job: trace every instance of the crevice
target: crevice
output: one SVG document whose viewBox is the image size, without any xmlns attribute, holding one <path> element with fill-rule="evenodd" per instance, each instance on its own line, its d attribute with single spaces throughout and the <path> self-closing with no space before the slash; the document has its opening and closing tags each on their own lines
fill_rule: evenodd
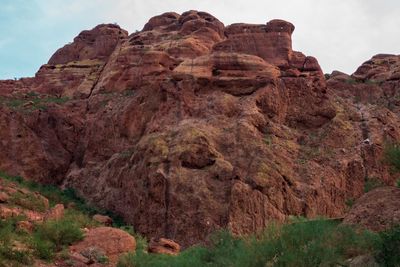
<svg viewBox="0 0 400 267">
<path fill-rule="evenodd" d="M 170 186 L 169 181 L 167 177 L 163 175 L 164 181 L 165 179 L 164 194 L 164 203 L 165 207 L 164 218 L 164 236 L 167 238 L 171 238 L 170 234 L 169 219 L 169 215 L 170 197 Z"/>
<path fill-rule="evenodd" d="M 102 76 L 103 72 L 109 63 L 111 58 L 112 58 L 115 53 L 119 54 L 121 50 L 122 46 L 122 42 L 119 42 L 116 46 L 114 50 L 107 59 L 104 63 L 100 68 L 100 70 L 98 70 L 98 74 L 97 78 L 94 83 L 91 89 L 90 88 L 90 92 L 86 98 L 87 99 L 89 99 L 92 95 L 93 92 L 96 87 Z"/>
<path fill-rule="evenodd" d="M 367 162 L 367 158 L 364 147 L 366 145 L 370 145 L 369 134 L 370 133 L 367 121 L 368 117 L 364 111 L 364 107 L 359 104 L 358 103 L 356 107 L 358 110 L 361 118 L 360 127 L 361 132 L 362 136 L 360 151 L 361 158 L 362 160 L 362 164 L 364 172 L 364 178 L 368 180 L 368 173 Z M 368 139 L 368 143 L 364 143 L 367 141 Z"/>
</svg>

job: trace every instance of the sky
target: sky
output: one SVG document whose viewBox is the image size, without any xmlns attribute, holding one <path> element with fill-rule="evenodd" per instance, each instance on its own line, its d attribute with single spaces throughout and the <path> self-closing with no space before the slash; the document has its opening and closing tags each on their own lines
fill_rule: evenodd
<svg viewBox="0 0 400 267">
<path fill-rule="evenodd" d="M 285 0 L 280 1 L 272 0 L 105 0 L 0 0 L 0 79 L 27 77 L 33 76 L 42 64 L 46 63 L 50 57 L 57 49 L 70 42 L 83 30 L 90 29 L 101 23 L 116 23 L 131 33 L 142 28 L 151 17 L 169 11 L 180 13 L 189 10 L 199 10 L 209 12 L 227 25 L 238 22 L 255 23 L 265 23 L 270 20 L 279 18 L 292 22 L 296 28 L 293 37 L 293 49 L 317 58 L 324 72 L 329 73 L 336 69 L 350 74 L 354 72 L 358 66 L 376 54 L 381 53 L 400 54 L 400 0 Z"/>
</svg>

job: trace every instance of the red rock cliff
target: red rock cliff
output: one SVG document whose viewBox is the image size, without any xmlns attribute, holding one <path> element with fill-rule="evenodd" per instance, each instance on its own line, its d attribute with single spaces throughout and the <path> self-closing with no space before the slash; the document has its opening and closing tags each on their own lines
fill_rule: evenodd
<svg viewBox="0 0 400 267">
<path fill-rule="evenodd" d="M 205 12 L 190 11 L 182 14 L 166 13 L 149 20 L 142 31 L 129 35 L 116 25 L 100 25 L 77 36 L 72 43 L 57 51 L 32 79 L 0 82 L 0 150 L 0 168 L 39 181 L 74 188 L 89 201 L 122 215 L 137 231 L 150 237 L 167 237 L 188 245 L 203 241 L 216 229 L 228 228 L 239 235 L 262 230 L 269 221 L 286 219 L 288 215 L 317 216 L 341 216 L 346 209 L 346 201 L 361 196 L 366 178 L 374 176 L 391 185 L 395 179 L 381 160 L 383 140 L 399 140 L 400 123 L 397 110 L 366 101 L 357 104 L 355 92 L 366 84 L 348 84 L 349 76 L 332 75 L 327 84 L 316 59 L 292 50 L 291 36 L 295 26 L 282 20 L 273 20 L 263 25 L 235 24 L 226 27 L 216 18 Z M 381 77 L 383 85 L 377 94 L 385 95 L 396 74 L 384 75 L 399 58 L 394 56 L 394 62 L 389 61 L 382 68 L 362 67 L 354 75 L 354 79 L 363 79 L 371 74 Z"/>
</svg>

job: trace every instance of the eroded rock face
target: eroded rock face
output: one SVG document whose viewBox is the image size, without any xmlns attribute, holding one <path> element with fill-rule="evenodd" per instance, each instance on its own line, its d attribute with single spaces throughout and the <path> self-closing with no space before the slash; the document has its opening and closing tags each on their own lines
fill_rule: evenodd
<svg viewBox="0 0 400 267">
<path fill-rule="evenodd" d="M 148 252 L 151 253 L 161 254 L 172 255 L 178 255 L 180 251 L 180 245 L 175 242 L 172 240 L 161 238 L 159 239 L 154 239 L 150 240 L 148 247 Z"/>
<path fill-rule="evenodd" d="M 134 237 L 125 232 L 121 230 L 116 228 L 106 227 L 91 228 L 85 235 L 85 239 L 69 247 L 70 253 L 77 253 L 82 255 L 90 259 L 90 250 L 94 250 L 101 251 L 108 258 L 111 265 L 115 266 L 118 259 L 122 254 L 135 251 L 136 247 L 136 241 Z"/>
<path fill-rule="evenodd" d="M 96 59 L 97 60 L 106 60 L 113 52 L 121 39 L 127 37 L 127 32 L 116 25 L 110 24 L 103 24 L 97 26 L 91 30 L 82 31 L 77 37 L 74 38 L 73 42 L 56 51 L 54 55 L 50 59 L 48 63 L 49 65 L 66 64 L 70 62 Z"/>
<path fill-rule="evenodd" d="M 54 95 L 59 97 L 64 96 L 80 98 L 87 98 L 92 92 L 97 83 L 100 76 L 111 55 L 127 37 L 128 33 L 117 25 L 111 24 L 103 24 L 97 26 L 91 30 L 87 30 L 80 33 L 73 41 L 57 51 L 50 59 L 48 63 L 40 68 L 36 75 L 32 89 L 38 92 Z"/>
<path fill-rule="evenodd" d="M 399 205 L 400 199 L 400 189 L 395 187 L 382 187 L 369 192 L 357 200 L 349 212 L 344 219 L 343 223 L 361 226 L 372 231 L 382 231 L 387 230 L 400 223 L 400 209 Z"/>
<path fill-rule="evenodd" d="M 120 214 L 139 232 L 150 238 L 169 238 L 184 246 L 204 241 L 217 229 L 228 228 L 236 234 L 245 234 L 262 230 L 272 220 L 284 221 L 288 215 L 341 217 L 346 209 L 346 200 L 360 197 L 367 176 L 376 177 L 391 185 L 395 178 L 382 161 L 383 142 L 388 136 L 395 141 L 400 139 L 400 122 L 395 108 L 391 111 L 378 105 L 355 104 L 353 90 L 360 90 L 358 86 L 346 82 L 350 75 L 333 75 L 327 82 L 316 59 L 292 50 L 291 36 L 295 26 L 282 20 L 274 20 L 262 25 L 234 24 L 226 27 L 218 20 L 206 12 L 190 11 L 182 14 L 166 13 L 150 19 L 142 31 L 127 36 L 124 31 L 113 25 L 102 25 L 80 35 L 70 44 L 58 51 L 32 80 L 0 82 L 0 138 L 0 169 L 42 182 L 71 187 L 90 202 Z M 390 78 L 377 92 L 382 95 L 389 91 Z"/>
</svg>

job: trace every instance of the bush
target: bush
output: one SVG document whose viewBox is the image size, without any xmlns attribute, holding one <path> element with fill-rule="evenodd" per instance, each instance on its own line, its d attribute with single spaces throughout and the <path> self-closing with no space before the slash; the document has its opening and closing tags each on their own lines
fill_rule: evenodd
<svg viewBox="0 0 400 267">
<path fill-rule="evenodd" d="M 18 184 L 23 187 L 27 188 L 32 191 L 36 191 L 47 198 L 52 206 L 53 205 L 60 203 L 67 205 L 74 202 L 75 209 L 90 216 L 97 214 L 105 214 L 113 219 L 113 225 L 116 227 L 120 227 L 125 225 L 124 221 L 121 216 L 119 216 L 109 211 L 104 211 L 87 204 L 84 199 L 78 196 L 76 192 L 73 188 L 69 188 L 62 190 L 55 186 L 51 185 L 44 185 L 37 183 L 33 181 L 25 180 L 19 176 L 11 176 L 4 172 L 0 171 L 0 177 L 4 178 L 10 181 Z"/>
<path fill-rule="evenodd" d="M 55 221 L 48 221 L 40 225 L 37 225 L 37 229 L 34 234 L 34 243 L 33 245 L 37 254 L 42 258 L 47 259 L 51 258 L 51 253 L 58 251 L 61 251 L 64 246 L 68 246 L 75 242 L 83 239 L 83 233 L 77 224 L 78 223 L 65 219 Z"/>
<path fill-rule="evenodd" d="M 40 236 L 39 235 L 35 235 L 32 242 L 32 247 L 34 251 L 35 256 L 41 259 L 46 260 L 48 261 L 53 259 L 54 258 L 55 250 L 56 252 L 55 245 L 50 241 L 46 240 L 42 240 Z"/>
<path fill-rule="evenodd" d="M 31 210 L 42 212 L 46 211 L 46 205 L 42 198 L 39 197 L 32 193 L 26 194 L 24 194 L 19 192 L 15 192 L 11 197 L 9 201 L 13 204 L 18 205 L 24 208 Z"/>
<path fill-rule="evenodd" d="M 13 248 L 12 242 L 14 238 L 16 218 L 13 218 L 5 220 L 0 220 L 0 266 L 10 266 L 5 264 L 5 262 L 15 262 L 27 265 L 31 264 L 32 260 L 30 255 L 28 251 L 18 250 Z"/>
<path fill-rule="evenodd" d="M 74 209 L 67 209 L 65 210 L 64 219 L 67 221 L 74 222 L 74 224 L 80 228 L 89 228 L 101 225 L 99 223 L 95 221 L 90 217 L 86 214 Z"/>
<path fill-rule="evenodd" d="M 394 172 L 399 172 L 400 170 L 400 146 L 397 144 L 387 144 L 386 146 L 385 144 L 384 155 L 385 161 L 392 166 Z"/>
<path fill-rule="evenodd" d="M 184 251 L 177 256 L 158 255 L 148 254 L 140 250 L 133 254 L 127 255 L 121 258 L 118 267 L 144 267 L 148 266 L 161 267 L 177 266 L 188 267 L 206 266 L 215 267 L 226 267 L 287 266 L 334 266 L 343 264 L 347 258 L 372 252 L 379 241 L 379 235 L 368 232 L 359 232 L 348 226 L 337 226 L 336 222 L 319 219 L 313 221 L 297 220 L 293 223 L 281 226 L 270 225 L 262 235 L 243 238 L 234 237 L 228 231 L 223 231 L 216 234 L 211 238 L 211 247 L 195 246 Z"/>
<path fill-rule="evenodd" d="M 377 179 L 379 178 L 372 177 L 371 178 L 367 178 L 364 185 L 364 192 L 366 193 L 374 189 L 385 185 L 384 184 L 381 180 Z"/>
<path fill-rule="evenodd" d="M 400 225 L 384 232 L 380 233 L 381 238 L 381 242 L 378 248 L 378 252 L 376 255 L 376 260 L 384 266 L 391 267 L 396 267 L 400 266 Z"/>
</svg>

